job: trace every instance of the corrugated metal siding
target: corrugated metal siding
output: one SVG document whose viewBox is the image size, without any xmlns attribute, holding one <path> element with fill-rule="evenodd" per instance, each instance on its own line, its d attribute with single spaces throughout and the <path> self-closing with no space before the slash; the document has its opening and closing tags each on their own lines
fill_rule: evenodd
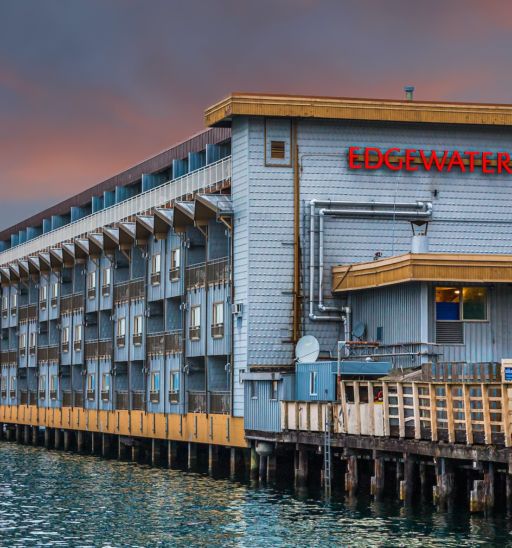
<svg viewBox="0 0 512 548">
<path fill-rule="evenodd" d="M 253 430 L 271 432 L 277 432 L 281 431 L 281 410 L 280 403 L 281 395 L 280 395 L 278 400 L 270 400 L 271 390 L 271 381 L 245 381 L 245 400 L 244 425 L 246 430 Z M 256 397 L 250 397 L 250 383 L 255 383 Z M 278 381 L 278 393 L 281 394 L 283 390 L 283 381 Z"/>
<path fill-rule="evenodd" d="M 427 342 L 421 340 L 421 283 L 411 283 L 375 289 L 355 292 L 350 295 L 350 304 L 352 308 L 352 314 L 353 326 L 362 321 L 366 326 L 366 340 L 377 341 L 377 328 L 382 327 L 383 338 L 381 342 L 387 344 L 418 342 Z"/>
<path fill-rule="evenodd" d="M 232 197 L 235 214 L 233 221 L 234 225 L 233 240 L 235 265 L 234 272 L 234 303 L 243 303 L 244 311 L 242 316 L 234 319 L 234 379 L 233 416 L 243 416 L 244 410 L 244 395 L 243 384 L 238 381 L 241 372 L 247 369 L 248 340 L 248 321 L 251 305 L 249 301 L 249 124 L 247 120 L 237 118 L 233 121 L 232 162 Z"/>
<path fill-rule="evenodd" d="M 298 401 L 335 401 L 335 393 L 336 375 L 332 367 L 332 362 L 317 362 L 312 364 L 298 363 L 296 367 L 296 396 Z M 316 395 L 310 393 L 310 382 L 311 372 L 317 372 L 317 391 Z"/>
</svg>

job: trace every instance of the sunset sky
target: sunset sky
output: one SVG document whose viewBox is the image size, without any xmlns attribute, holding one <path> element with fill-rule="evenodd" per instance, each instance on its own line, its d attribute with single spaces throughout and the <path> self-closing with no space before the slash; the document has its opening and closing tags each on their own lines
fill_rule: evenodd
<svg viewBox="0 0 512 548">
<path fill-rule="evenodd" d="M 416 85 L 416 99 L 476 101 L 511 103 L 512 2 L 504 0 L 453 0 L 445 1 L 359 0 L 202 0 L 0 0 L 0 229 L 7 226 L 96 183 L 203 128 L 203 109 L 232 91 L 245 91 L 392 98 L 402 98 L 404 84 Z"/>
</svg>

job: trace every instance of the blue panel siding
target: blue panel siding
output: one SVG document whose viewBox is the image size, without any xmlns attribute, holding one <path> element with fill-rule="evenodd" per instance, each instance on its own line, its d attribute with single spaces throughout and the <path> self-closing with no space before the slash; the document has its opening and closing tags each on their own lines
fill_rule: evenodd
<svg viewBox="0 0 512 548">
<path fill-rule="evenodd" d="M 184 175 L 188 172 L 188 164 L 187 160 L 179 159 L 174 159 L 172 162 L 172 178 L 175 179 Z"/>
</svg>

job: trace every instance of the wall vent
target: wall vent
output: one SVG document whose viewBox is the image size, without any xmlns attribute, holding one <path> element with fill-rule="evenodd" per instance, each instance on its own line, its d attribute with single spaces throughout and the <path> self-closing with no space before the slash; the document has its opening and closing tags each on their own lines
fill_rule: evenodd
<svg viewBox="0 0 512 548">
<path fill-rule="evenodd" d="M 436 321 L 436 343 L 441 344 L 464 344 L 463 327 L 463 322 L 457 321 Z"/>
<path fill-rule="evenodd" d="M 274 159 L 285 159 L 285 142 L 283 141 L 278 141 L 272 140 L 271 143 L 271 158 Z"/>
</svg>

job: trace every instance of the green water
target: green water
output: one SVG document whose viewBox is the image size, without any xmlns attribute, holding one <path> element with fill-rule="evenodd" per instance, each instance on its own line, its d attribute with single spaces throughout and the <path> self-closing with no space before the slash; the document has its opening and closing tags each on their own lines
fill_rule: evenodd
<svg viewBox="0 0 512 548">
<path fill-rule="evenodd" d="M 378 504 L 362 498 L 353 503 L 328 502 L 312 495 L 297 496 L 292 490 L 254 487 L 224 479 L 212 479 L 205 475 L 163 469 L 0 442 L 0 546 L 241 546 L 245 547 L 274 546 L 512 546 L 512 537 L 509 533 L 512 519 L 502 514 L 489 518 L 470 516 L 464 508 L 453 514 L 436 513 L 429 505 L 411 512 L 392 501 Z"/>
</svg>

